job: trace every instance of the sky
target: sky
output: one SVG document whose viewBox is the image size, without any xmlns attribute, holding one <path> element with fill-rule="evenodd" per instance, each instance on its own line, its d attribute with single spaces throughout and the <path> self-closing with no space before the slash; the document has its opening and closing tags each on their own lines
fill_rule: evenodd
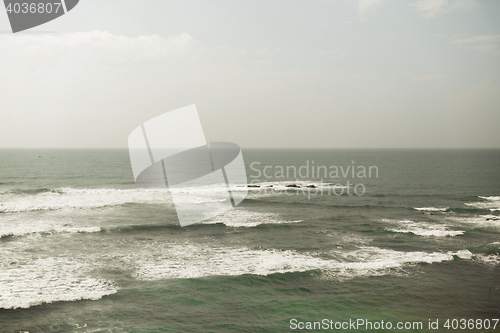
<svg viewBox="0 0 500 333">
<path fill-rule="evenodd" d="M 187 105 L 196 104 L 207 141 L 229 141 L 244 147 L 291 148 L 500 148 L 500 1 L 484 0 L 268 0 L 264 1 L 194 0 L 82 0 L 75 8 L 60 18 L 24 32 L 12 34 L 4 6 L 0 10 L 0 147 L 67 148 L 126 148 L 128 136 L 133 129 L 153 117 Z"/>
</svg>

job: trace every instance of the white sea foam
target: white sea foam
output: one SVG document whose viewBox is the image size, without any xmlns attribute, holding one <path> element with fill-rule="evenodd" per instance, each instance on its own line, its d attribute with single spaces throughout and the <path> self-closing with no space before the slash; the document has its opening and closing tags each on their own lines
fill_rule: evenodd
<svg viewBox="0 0 500 333">
<path fill-rule="evenodd" d="M 3 191 L 0 198 L 0 213 L 20 212 L 46 210 L 55 210 L 68 208 L 73 209 L 78 208 L 82 209 L 97 208 L 120 205 L 128 203 L 140 203 L 153 204 L 172 203 L 171 191 L 181 194 L 186 194 L 185 199 L 187 203 L 202 204 L 223 202 L 217 194 L 229 191 L 225 184 L 215 184 L 209 186 L 166 189 L 87 189 L 59 188 L 34 194 L 24 193 L 11 193 Z M 334 184 L 326 184 L 303 182 L 283 182 L 281 183 L 262 183 L 261 188 L 247 188 L 245 184 L 231 186 L 230 190 L 235 192 L 256 189 L 260 190 L 259 194 L 269 194 L 286 193 L 282 191 L 295 191 L 299 194 L 309 192 L 313 194 L 320 193 L 332 188 Z M 292 183 L 300 184 L 301 188 L 289 188 L 285 186 Z M 318 188 L 307 188 L 306 185 L 313 185 Z M 272 188 L 264 184 L 274 184 Z M 177 200 L 182 200 L 182 195 Z"/>
<path fill-rule="evenodd" d="M 486 201 L 484 201 L 465 203 L 467 206 L 480 209 L 487 209 L 493 212 L 494 211 L 500 211 L 500 196 L 491 196 L 487 197 L 481 196 L 477 196 L 480 198 Z"/>
<path fill-rule="evenodd" d="M 450 221 L 457 222 L 467 224 L 475 224 L 485 226 L 500 226 L 500 220 L 498 216 L 494 215 L 479 215 L 477 216 L 471 217 L 451 216 L 447 217 L 447 220 L 452 220 Z"/>
<path fill-rule="evenodd" d="M 15 308 L 26 308 L 44 303 L 49 303 L 59 301 L 73 301 L 83 299 L 95 300 L 116 292 L 117 288 L 113 283 L 107 280 L 94 278 L 89 275 L 90 266 L 86 264 L 65 258 L 50 258 L 24 259 L 19 262 L 14 262 L 14 259 L 3 260 L 1 264 L 0 277 L 0 308 L 10 309 Z"/>
<path fill-rule="evenodd" d="M 264 182 L 259 182 L 251 184 L 260 187 L 248 187 L 245 185 L 232 186 L 230 191 L 237 191 L 243 189 L 248 190 L 248 197 L 277 196 L 277 195 L 292 196 L 299 196 L 312 197 L 324 195 L 340 195 L 346 193 L 346 189 L 351 188 L 348 186 L 339 184 L 303 181 L 286 181 Z M 297 185 L 297 187 L 287 187 L 290 185 Z"/>
<path fill-rule="evenodd" d="M 16 216 L 8 215 L 6 216 L 0 216 L 0 237 L 11 236 L 20 236 L 35 233 L 96 233 L 101 231 L 100 226 L 78 225 L 73 222 L 66 221 L 67 219 L 59 220 L 55 219 L 39 218 L 24 216 L 20 222 Z"/>
<path fill-rule="evenodd" d="M 255 212 L 243 209 L 235 209 L 226 212 L 222 214 L 201 223 L 205 224 L 211 224 L 222 223 L 230 227 L 254 227 L 263 224 L 282 224 L 295 223 L 302 222 L 302 220 L 296 220 L 290 221 L 281 219 L 278 214 L 267 213 L 263 213 Z"/>
<path fill-rule="evenodd" d="M 486 197 L 482 196 L 478 196 L 479 198 L 491 201 L 500 201 L 500 196 L 492 196 Z"/>
<path fill-rule="evenodd" d="M 473 257 L 474 260 L 479 261 L 488 265 L 495 266 L 499 266 L 500 264 L 500 256 L 496 254 L 485 255 L 483 254 L 474 254 Z"/>
<path fill-rule="evenodd" d="M 285 181 L 281 180 L 282 181 L 269 181 L 255 182 L 250 184 L 261 187 L 247 188 L 250 190 L 263 190 L 267 189 L 269 191 L 299 190 L 310 190 L 314 191 L 316 189 L 326 189 L 335 187 L 339 189 L 351 187 L 344 184 L 338 183 L 328 183 L 309 181 L 305 181 L 301 180 L 293 181 L 289 180 Z M 236 185 L 231 187 L 237 190 L 239 188 L 245 187 L 248 185 Z M 301 187 L 286 187 L 291 185 L 296 185 Z"/>
<path fill-rule="evenodd" d="M 145 242 L 135 241 L 126 253 L 116 247 L 107 247 L 108 251 L 89 254 L 77 259 L 62 257 L 38 257 L 19 255 L 24 249 L 21 240 L 11 243 L 0 262 L 0 308 L 25 308 L 45 303 L 60 301 L 73 301 L 83 299 L 98 299 L 117 292 L 118 288 L 113 282 L 92 276 L 92 271 L 101 268 L 127 270 L 131 270 L 137 280 L 150 280 L 195 278 L 211 276 L 236 276 L 245 274 L 262 275 L 319 270 L 321 278 L 332 279 L 345 279 L 360 276 L 395 274 L 416 263 L 435 263 L 451 260 L 456 256 L 465 259 L 472 259 L 472 254 L 466 250 L 451 252 L 407 252 L 384 249 L 372 246 L 360 246 L 354 250 L 335 249 L 327 253 L 303 253 L 287 250 L 237 248 L 205 244 L 174 244 L 161 241 Z M 44 241 L 40 236 L 32 235 L 31 241 Z"/>
<path fill-rule="evenodd" d="M 414 207 L 415 210 L 422 211 L 442 212 L 444 212 L 448 209 L 450 209 L 447 207 L 443 208 L 429 207 L 422 207 L 418 208 Z"/>
<path fill-rule="evenodd" d="M 11 236 L 20 236 L 32 233 L 49 233 L 53 232 L 82 233 L 96 233 L 101 231 L 101 227 L 79 227 L 61 226 L 56 224 L 52 225 L 45 224 L 43 225 L 28 225 L 24 223 L 21 225 L 14 225 L 6 227 L 0 227 L 0 237 Z"/>
<path fill-rule="evenodd" d="M 224 202 L 228 199 L 208 199 L 194 198 L 190 200 L 187 202 L 194 204 L 200 204 L 213 203 L 217 203 Z"/>
<path fill-rule="evenodd" d="M 179 278 L 195 278 L 207 276 L 230 276 L 247 274 L 266 275 L 277 273 L 298 272 L 313 270 L 321 270 L 324 275 L 328 277 L 346 278 L 362 275 L 374 275 L 387 274 L 387 269 L 401 268 L 408 264 L 425 262 L 432 263 L 452 260 L 454 255 L 470 260 L 471 253 L 466 250 L 455 252 L 438 252 L 434 253 L 420 252 L 405 252 L 383 249 L 375 247 L 361 247 L 357 250 L 348 252 L 334 251 L 330 254 L 337 259 L 325 259 L 316 254 L 306 254 L 288 250 L 284 251 L 272 250 L 253 250 L 245 248 L 207 247 L 201 247 L 189 245 L 177 245 L 155 255 L 143 256 L 137 261 L 134 276 L 141 280 L 153 280 Z"/>
<path fill-rule="evenodd" d="M 422 263 L 434 263 L 453 260 L 454 256 L 464 259 L 472 259 L 472 252 L 465 250 L 442 252 L 433 252 L 431 253 L 419 251 L 411 252 L 405 252 L 369 246 L 361 247 L 357 250 L 349 252 L 342 256 L 343 262 L 337 264 L 333 272 L 330 271 L 328 275 L 336 274 L 340 277 L 347 277 L 369 275 L 383 275 L 388 274 L 389 270 L 400 269 L 409 264 Z"/>
<path fill-rule="evenodd" d="M 295 184 L 299 186 L 315 185 L 316 186 L 333 186 L 337 183 L 331 183 L 314 181 L 299 179 L 295 179 L 297 180 L 288 180 L 266 181 L 255 181 L 251 184 L 263 186 L 273 185 L 274 186 L 283 186 Z M 341 185 L 339 181 L 338 186 L 342 185 L 342 183 Z"/>
<path fill-rule="evenodd" d="M 386 230 L 401 233 L 411 233 L 420 236 L 448 237 L 451 237 L 464 234 L 465 231 L 459 230 L 449 230 L 445 224 L 436 224 L 424 222 L 416 222 L 409 220 L 403 220 L 399 221 L 393 220 L 382 220 L 384 221 L 393 223 L 398 225 L 396 227 L 390 228 L 386 228 Z"/>
<path fill-rule="evenodd" d="M 43 210 L 51 210 L 69 208 L 95 208 L 119 205 L 127 203 L 160 203 L 171 202 L 171 198 L 168 190 L 164 189 L 131 189 L 127 190 L 113 189 L 83 189 L 61 188 L 53 191 L 43 192 L 33 195 L 7 195 L 3 195 L 2 202 L 3 206 L 0 206 L 0 212 L 19 212 Z"/>
</svg>

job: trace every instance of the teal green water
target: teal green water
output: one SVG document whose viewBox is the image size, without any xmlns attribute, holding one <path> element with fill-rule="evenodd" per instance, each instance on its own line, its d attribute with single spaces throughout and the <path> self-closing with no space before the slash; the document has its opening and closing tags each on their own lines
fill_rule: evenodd
<svg viewBox="0 0 500 333">
<path fill-rule="evenodd" d="M 0 150 L 0 332 L 17 332 L 22 329 L 33 332 L 290 332 L 290 320 L 307 321 L 363 319 L 388 322 L 422 321 L 424 330 L 402 330 L 432 332 L 427 326 L 428 320 L 455 318 L 500 319 L 500 221 L 496 220 L 500 211 L 500 150 L 369 151 L 329 150 L 267 150 L 245 149 L 244 154 L 249 182 L 253 180 L 260 185 L 235 209 L 204 223 L 183 228 L 178 225 L 174 206 L 168 195 L 160 191 L 136 189 L 126 150 L 36 150 Z M 353 177 L 292 179 L 255 177 L 254 169 L 277 170 L 277 166 L 303 166 L 308 161 L 318 166 L 378 166 L 378 177 L 366 178 Z M 348 179 L 353 185 L 362 183 L 367 191 L 361 196 L 325 194 L 336 183 L 345 184 Z M 322 196 L 315 189 L 286 189 L 289 184 L 314 184 L 324 191 Z M 355 332 L 374 331 L 361 328 Z M 440 326 L 439 332 L 450 331 Z"/>
</svg>

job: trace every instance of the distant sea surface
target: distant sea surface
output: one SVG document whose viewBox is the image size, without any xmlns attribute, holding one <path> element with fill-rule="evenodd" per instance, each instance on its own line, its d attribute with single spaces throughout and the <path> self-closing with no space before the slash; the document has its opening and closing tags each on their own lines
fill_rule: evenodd
<svg viewBox="0 0 500 333">
<path fill-rule="evenodd" d="M 246 199 L 234 209 L 202 223 L 181 228 L 168 190 L 136 188 L 127 150 L 24 150 L 2 149 L 0 155 L 0 332 L 182 332 L 290 332 L 290 320 L 307 321 L 363 319 L 388 322 L 422 321 L 425 333 L 428 320 L 500 318 L 500 150 L 358 150 L 242 149 L 249 181 L 261 187 L 251 189 Z M 338 177 L 330 173 L 337 167 Z M 366 175 L 358 173 L 365 167 Z"/>
</svg>

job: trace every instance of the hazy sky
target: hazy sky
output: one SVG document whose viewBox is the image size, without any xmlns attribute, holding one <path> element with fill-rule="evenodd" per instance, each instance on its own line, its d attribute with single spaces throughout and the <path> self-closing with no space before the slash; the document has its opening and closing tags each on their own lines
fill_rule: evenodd
<svg viewBox="0 0 500 333">
<path fill-rule="evenodd" d="M 3 6 L 0 13 L 0 147 L 126 147 L 129 133 L 137 126 L 155 116 L 182 106 L 196 104 L 208 141 L 232 141 L 243 147 L 343 147 L 347 148 L 432 147 L 500 147 L 500 1 L 453 0 L 284 0 L 250 1 L 82 0 L 68 15 L 23 33 L 12 34 Z"/>
</svg>

